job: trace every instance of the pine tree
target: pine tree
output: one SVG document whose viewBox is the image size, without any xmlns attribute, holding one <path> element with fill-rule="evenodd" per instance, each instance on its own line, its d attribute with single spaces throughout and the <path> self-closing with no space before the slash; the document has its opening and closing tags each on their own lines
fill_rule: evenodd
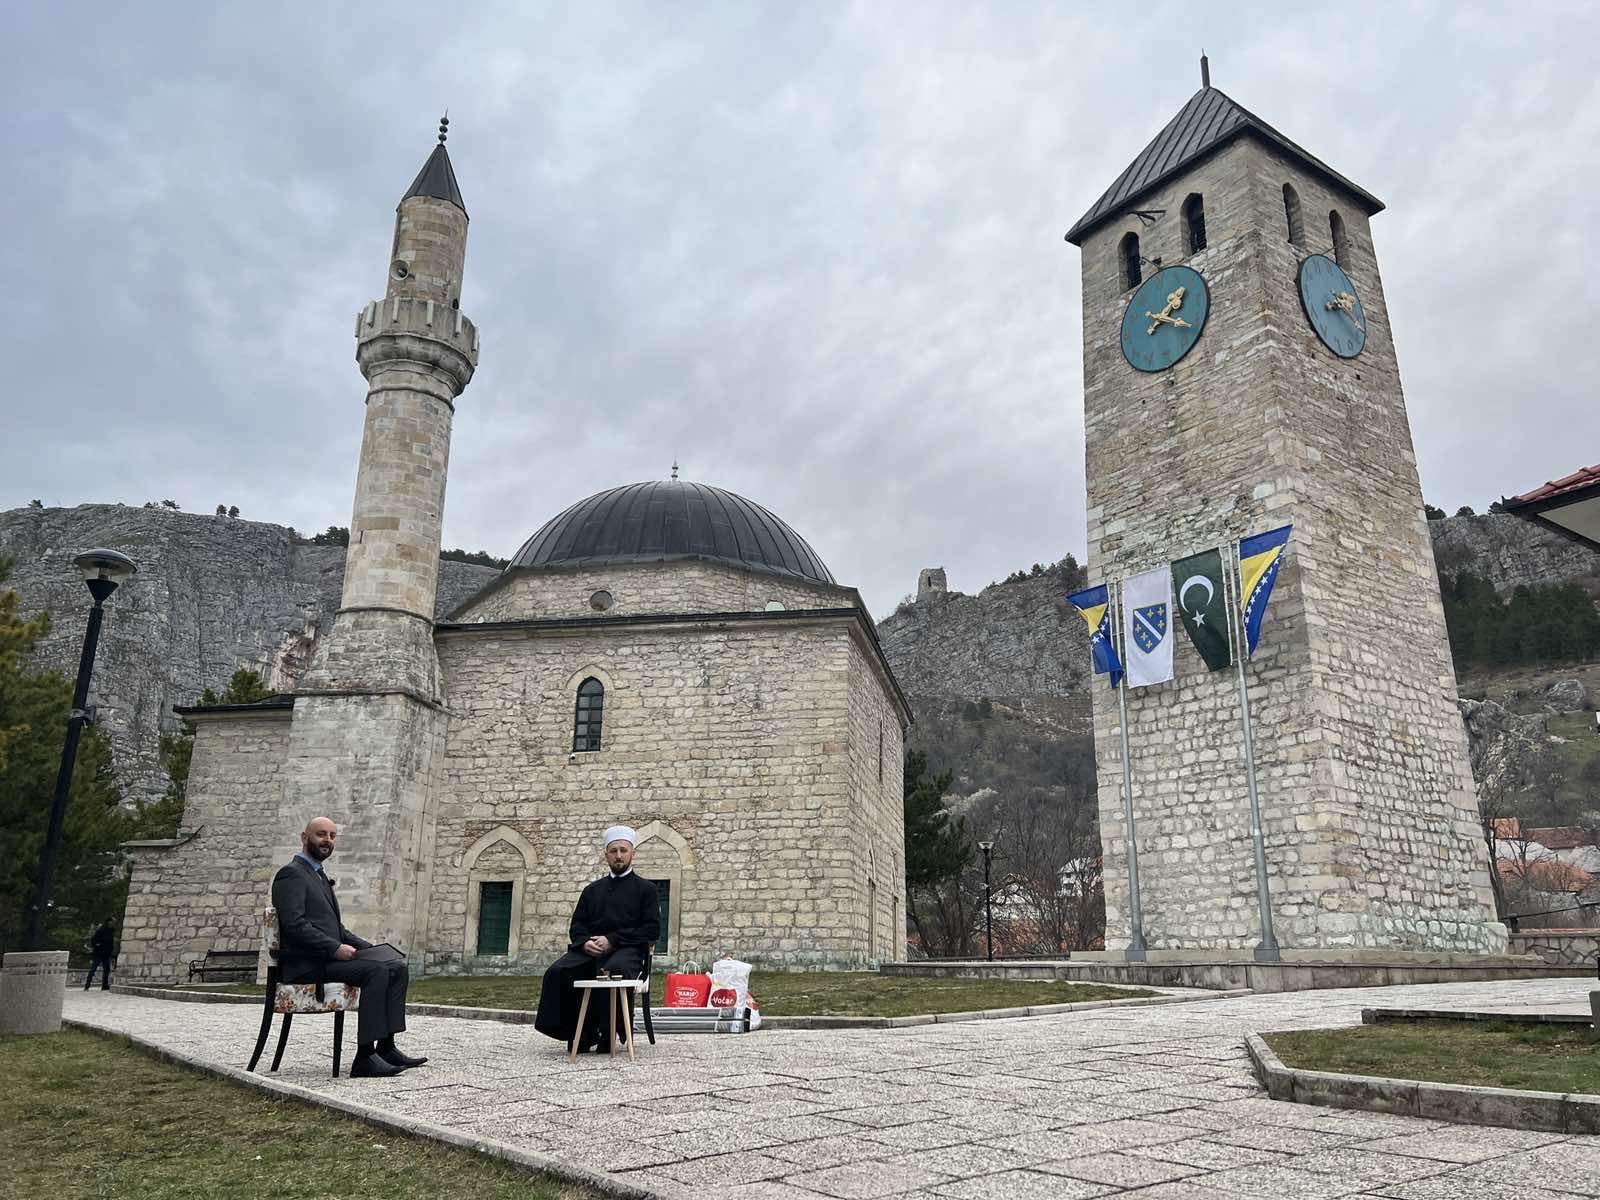
<svg viewBox="0 0 1600 1200">
<path fill-rule="evenodd" d="M 57 672 L 30 671 L 27 655 L 50 626 L 45 614 L 22 620 L 15 591 L 0 591 L 0 950 L 21 945 L 45 838 L 72 696 L 70 683 Z M 113 775 L 110 741 L 90 726 L 80 741 L 65 817 L 63 840 L 53 882 L 50 911 L 45 922 L 47 945 L 78 947 L 94 924 L 121 911 L 126 896 L 127 876 L 119 844 L 142 835 L 141 812 L 122 809 Z M 10 563 L 0 562 L 0 584 L 4 581 Z"/>
<path fill-rule="evenodd" d="M 948 770 L 936 776 L 927 776 L 927 755 L 919 750 L 906 752 L 903 779 L 907 913 L 925 953 L 937 949 L 930 943 L 931 928 L 925 927 L 917 905 L 919 894 L 926 898 L 952 882 L 958 886 L 961 876 L 972 860 L 973 850 L 962 818 L 952 821 L 942 802 L 951 785 L 954 773 Z"/>
</svg>

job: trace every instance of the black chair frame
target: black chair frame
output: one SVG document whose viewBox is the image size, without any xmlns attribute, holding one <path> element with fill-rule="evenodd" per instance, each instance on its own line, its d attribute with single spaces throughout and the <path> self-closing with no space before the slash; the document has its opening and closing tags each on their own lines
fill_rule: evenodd
<svg viewBox="0 0 1600 1200">
<path fill-rule="evenodd" d="M 274 964 L 268 968 L 262 1018 L 255 1047 L 246 1070 L 253 1073 L 262 1055 L 275 1013 L 274 1003 L 278 984 L 278 966 Z M 332 1077 L 337 1078 L 340 1072 L 345 1011 L 341 1009 L 333 1012 L 333 1054 Z M 270 1070 L 277 1073 L 288 1039 L 293 1013 L 284 1013 L 280 1032 Z M 318 985 L 319 998 L 322 985 Z"/>
</svg>

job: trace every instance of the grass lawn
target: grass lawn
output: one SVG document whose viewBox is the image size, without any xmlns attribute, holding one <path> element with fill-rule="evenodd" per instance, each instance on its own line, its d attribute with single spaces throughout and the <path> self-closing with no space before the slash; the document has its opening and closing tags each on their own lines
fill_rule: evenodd
<svg viewBox="0 0 1600 1200">
<path fill-rule="evenodd" d="M 145 1200 L 282 1195 L 491 1200 L 588 1200 L 594 1193 L 477 1154 L 374 1128 L 346 1116 L 278 1099 L 156 1059 L 123 1042 L 72 1030 L 52 1035 L 0 1039 L 0 1190 L 5 1196 L 68 1198 L 135 1197 Z"/>
<path fill-rule="evenodd" d="M 1543 1026 L 1452 1021 L 1387 1023 L 1335 1030 L 1314 1030 L 1266 1034 L 1264 1039 L 1287 1066 L 1301 1069 L 1562 1093 L 1600 1093 L 1600 1037 L 1584 1026 Z"/>
<path fill-rule="evenodd" d="M 1149 996 L 1157 994 L 1145 989 L 1114 988 L 1091 984 L 946 978 L 909 978 L 884 976 L 877 973 L 812 972 L 808 973 L 754 972 L 750 988 L 764 1016 L 821 1015 L 888 1017 Z M 531 976 L 441 976 L 412 980 L 408 994 L 410 1001 L 506 1009 L 532 1009 L 536 1003 L 539 978 Z M 260 996 L 259 986 L 232 984 L 206 988 Z M 653 981 L 653 1002 L 660 1004 L 663 973 L 658 970 Z"/>
</svg>

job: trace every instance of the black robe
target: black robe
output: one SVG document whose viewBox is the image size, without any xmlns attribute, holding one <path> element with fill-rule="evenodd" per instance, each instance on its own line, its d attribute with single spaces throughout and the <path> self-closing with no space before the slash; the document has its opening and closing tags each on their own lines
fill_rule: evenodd
<svg viewBox="0 0 1600 1200">
<path fill-rule="evenodd" d="M 594 978 L 602 968 L 621 976 L 637 976 L 642 969 L 646 952 L 659 936 L 658 893 L 654 883 L 631 872 L 622 876 L 607 876 L 588 885 L 582 892 L 570 923 L 568 952 L 549 966 L 543 976 L 535 1024 L 537 1031 L 567 1043 L 576 1031 L 581 997 L 572 985 L 575 980 Z M 584 1044 L 593 1044 L 602 1038 L 608 1011 L 601 997 L 590 1000 Z M 613 949 L 600 959 L 583 952 L 584 943 L 598 934 L 607 937 Z"/>
</svg>

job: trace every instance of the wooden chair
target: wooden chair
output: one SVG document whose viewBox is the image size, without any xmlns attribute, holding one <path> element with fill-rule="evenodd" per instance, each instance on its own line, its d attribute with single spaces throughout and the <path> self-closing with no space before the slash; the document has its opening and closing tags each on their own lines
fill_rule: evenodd
<svg viewBox="0 0 1600 1200">
<path fill-rule="evenodd" d="M 333 1077 L 339 1077 L 345 1012 L 358 1011 L 360 989 L 356 986 L 337 983 L 314 983 L 294 984 L 279 982 L 278 954 L 280 943 L 280 934 L 275 909 L 268 907 L 263 912 L 261 952 L 269 962 L 259 1034 L 246 1071 L 253 1072 L 262 1055 L 274 1014 L 282 1014 L 283 1018 L 279 1037 L 270 1070 L 276 1072 L 283 1056 L 293 1015 L 332 1013 L 333 1017 Z"/>
</svg>

